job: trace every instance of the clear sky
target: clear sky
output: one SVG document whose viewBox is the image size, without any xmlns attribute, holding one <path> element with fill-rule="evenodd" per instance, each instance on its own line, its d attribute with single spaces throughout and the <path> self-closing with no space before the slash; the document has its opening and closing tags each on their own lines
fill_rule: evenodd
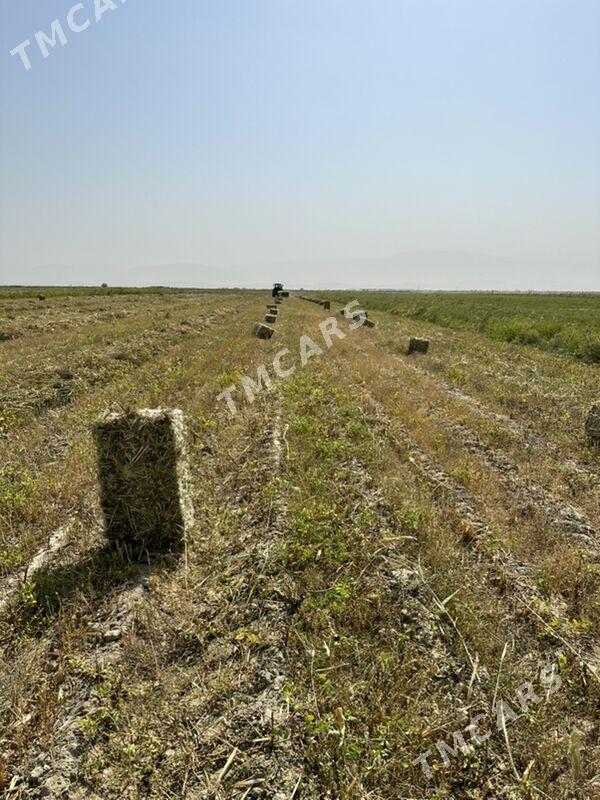
<svg viewBox="0 0 600 800">
<path fill-rule="evenodd" d="M 363 285 L 408 285 L 413 253 L 417 270 L 437 268 L 447 287 L 477 284 L 477 257 L 455 255 L 480 253 L 490 284 L 518 288 L 559 288 L 544 274 L 558 276 L 566 288 L 600 289 L 600 0 L 137 0 L 117 1 L 95 22 L 94 2 L 108 7 L 112 0 L 83 0 L 75 24 L 93 20 L 85 32 L 73 33 L 66 18 L 76 0 L 0 0 L 0 283 L 63 282 L 261 283 L 277 268 L 294 285 L 345 283 L 358 263 Z M 34 35 L 41 29 L 49 34 L 52 20 L 60 19 L 68 41 L 43 59 Z M 8 52 L 28 38 L 31 71 Z"/>
</svg>

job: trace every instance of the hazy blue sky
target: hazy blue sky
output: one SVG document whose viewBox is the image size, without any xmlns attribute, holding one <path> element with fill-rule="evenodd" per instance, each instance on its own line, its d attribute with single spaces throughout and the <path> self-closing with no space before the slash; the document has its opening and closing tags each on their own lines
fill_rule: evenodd
<svg viewBox="0 0 600 800">
<path fill-rule="evenodd" d="M 483 261 L 491 285 L 543 283 L 546 269 L 567 287 L 600 289 L 600 0 L 129 0 L 77 35 L 67 28 L 66 17 L 75 0 L 0 0 L 0 188 L 0 282 L 116 282 L 254 283 L 278 269 L 290 283 L 347 283 L 359 263 L 364 285 L 412 285 L 411 256 L 403 255 L 378 274 L 380 259 L 415 252 L 415 270 L 435 268 L 448 286 L 479 285 L 477 258 L 447 257 L 456 251 L 504 257 Z M 60 18 L 69 41 L 42 58 L 34 37 Z M 30 72 L 8 52 L 29 37 Z M 94 17 L 94 0 L 83 0 L 77 22 Z"/>
</svg>

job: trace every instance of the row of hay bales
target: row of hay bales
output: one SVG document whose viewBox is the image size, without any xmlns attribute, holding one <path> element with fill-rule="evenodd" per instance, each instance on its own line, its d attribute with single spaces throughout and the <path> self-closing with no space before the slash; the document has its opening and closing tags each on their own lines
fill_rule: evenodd
<svg viewBox="0 0 600 800">
<path fill-rule="evenodd" d="M 331 306 L 331 302 L 328 300 L 323 300 L 318 298 L 314 298 L 301 295 L 297 295 L 299 299 L 318 304 L 322 306 L 326 310 L 330 310 Z"/>
<path fill-rule="evenodd" d="M 360 317 L 362 317 L 362 327 L 375 328 L 377 323 L 369 317 L 368 312 L 363 310 L 360 311 L 349 309 L 345 307 L 336 312 L 341 316 L 349 320 L 355 320 Z"/>
<path fill-rule="evenodd" d="M 420 353 L 425 354 L 428 352 L 430 343 L 427 339 L 416 337 L 410 337 L 406 351 L 407 355 L 411 355 L 415 353 Z M 299 299 L 318 304 L 322 306 L 325 310 L 330 310 L 331 306 L 330 301 L 302 295 L 296 295 Z M 364 314 L 363 327 L 373 328 L 376 326 L 376 322 L 370 318 L 367 311 L 360 312 Z M 343 317 L 352 319 L 356 317 L 356 312 L 342 308 L 337 313 Z"/>
<path fill-rule="evenodd" d="M 286 297 L 290 294 L 286 292 L 281 292 L 274 298 L 273 302 L 267 304 L 264 322 L 257 322 L 252 327 L 252 335 L 258 338 L 265 339 L 271 339 L 275 332 L 275 325 L 278 319 L 280 307 Z"/>
<path fill-rule="evenodd" d="M 194 521 L 190 473 L 183 413 L 179 410 L 158 408 L 107 414 L 93 427 L 97 456 L 100 497 L 106 537 L 120 551 L 140 560 L 161 553 L 174 553 L 182 550 Z M 259 338 L 272 338 L 284 298 L 278 296 L 266 306 L 265 322 L 257 322 L 251 332 Z M 600 447 L 600 401 L 592 406 L 585 420 L 585 432 L 592 446 Z M 407 354 L 428 352 L 429 340 L 411 337 L 407 347 Z M 349 320 L 367 312 L 341 309 L 339 313 Z M 329 301 L 301 297 L 306 300 L 317 303 L 329 309 Z"/>
<path fill-rule="evenodd" d="M 178 409 L 144 409 L 122 413 L 108 413 L 93 427 L 93 434 L 96 446 L 100 497 L 106 537 L 119 549 L 136 558 L 143 558 L 156 554 L 181 551 L 194 520 L 190 473 L 183 413 Z M 282 293 L 266 306 L 265 323 L 259 322 L 253 326 L 252 333 L 260 338 L 272 338 L 283 299 Z"/>
<path fill-rule="evenodd" d="M 426 354 L 428 352 L 430 343 L 428 339 L 416 337 L 410 337 L 407 345 L 406 352 L 407 356 L 416 353 Z M 363 311 L 360 313 L 364 314 L 363 326 L 372 328 L 376 326 L 375 321 L 370 318 L 367 311 Z M 341 308 L 338 313 L 343 317 L 352 319 L 356 317 L 357 313 L 356 311 L 348 310 L 345 308 Z"/>
</svg>

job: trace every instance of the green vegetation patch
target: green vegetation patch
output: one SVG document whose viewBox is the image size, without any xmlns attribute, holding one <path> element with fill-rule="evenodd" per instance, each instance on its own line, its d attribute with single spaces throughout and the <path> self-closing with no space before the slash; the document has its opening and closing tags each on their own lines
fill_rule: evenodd
<svg viewBox="0 0 600 800">
<path fill-rule="evenodd" d="M 532 346 L 566 355 L 588 363 L 600 363 L 600 294 L 529 294 L 475 293 L 359 292 L 358 297 L 365 308 L 403 316 L 458 330 L 466 330 L 484 334 L 495 340 Z M 357 296 L 356 293 L 331 293 L 342 304 Z"/>
</svg>

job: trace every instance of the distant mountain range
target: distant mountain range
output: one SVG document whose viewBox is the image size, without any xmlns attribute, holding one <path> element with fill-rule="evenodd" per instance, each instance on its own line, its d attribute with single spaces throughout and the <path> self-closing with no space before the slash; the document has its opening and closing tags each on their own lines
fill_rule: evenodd
<svg viewBox="0 0 600 800">
<path fill-rule="evenodd" d="M 422 251 L 400 253 L 388 258 L 364 258 L 348 260 L 288 261 L 254 265 L 254 272 L 263 284 L 271 279 L 280 280 L 291 286 L 299 285 L 305 288 L 334 288 L 349 289 L 354 288 L 426 290 L 451 290 L 600 291 L 600 264 L 576 262 L 567 265 L 559 261 L 506 258 L 471 252 L 453 252 Z M 249 273 L 246 265 L 243 272 Z"/>
<path fill-rule="evenodd" d="M 600 291 L 600 264 L 579 260 L 566 264 L 560 260 L 508 258 L 473 252 L 418 251 L 399 253 L 387 258 L 358 258 L 346 260 L 317 259 L 261 262 L 223 267 L 214 267 L 197 263 L 179 263 L 138 267 L 81 268 L 63 265 L 54 265 L 34 269 L 20 270 L 18 274 L 1 276 L 4 283 L 47 285 L 95 285 L 106 281 L 110 285 L 138 286 L 159 285 L 215 288 L 226 287 L 256 288 L 268 286 L 278 279 L 291 287 L 310 289 L 347 288 L 449 290 Z"/>
</svg>

